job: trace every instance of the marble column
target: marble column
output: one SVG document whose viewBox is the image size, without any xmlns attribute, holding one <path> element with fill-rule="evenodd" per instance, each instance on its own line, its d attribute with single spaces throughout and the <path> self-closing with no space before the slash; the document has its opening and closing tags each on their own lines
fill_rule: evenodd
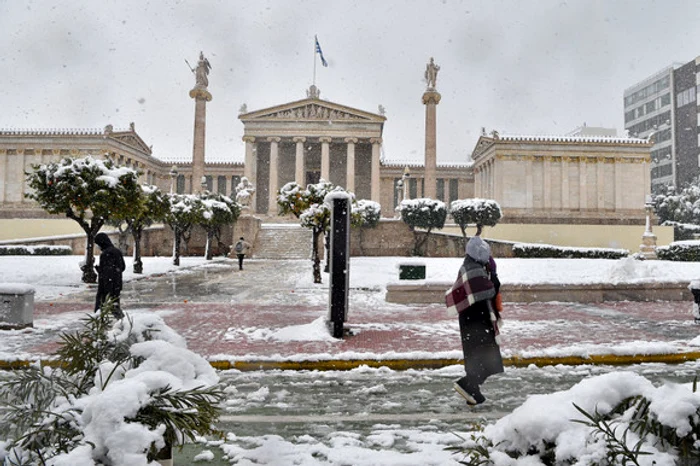
<svg viewBox="0 0 700 466">
<path fill-rule="evenodd" d="M 295 168 L 295 182 L 300 186 L 305 187 L 306 185 L 305 173 L 304 152 L 304 144 L 307 138 L 303 137 L 294 137 L 292 141 L 296 143 Z"/>
<path fill-rule="evenodd" d="M 587 179 L 587 158 L 583 156 L 579 158 L 579 210 L 583 211 L 588 208 Z"/>
<path fill-rule="evenodd" d="M 528 209 L 533 209 L 534 199 L 534 185 L 533 170 L 534 156 L 526 156 L 525 159 L 526 162 L 525 167 L 525 182 L 526 186 L 525 207 Z"/>
<path fill-rule="evenodd" d="M 195 99 L 195 116 L 193 146 L 192 171 L 193 180 L 192 185 L 192 192 L 201 191 L 201 180 L 204 175 L 205 151 L 206 113 L 206 103 L 212 100 L 212 96 L 206 88 L 198 85 L 189 92 L 190 97 Z"/>
<path fill-rule="evenodd" d="M 571 208 L 570 196 L 569 173 L 569 165 L 571 160 L 569 156 L 563 156 L 561 159 L 561 199 L 562 197 L 561 206 L 562 210 L 570 210 Z"/>
<path fill-rule="evenodd" d="M 428 90 L 423 95 L 422 102 L 426 106 L 425 121 L 425 152 L 424 191 L 423 196 L 429 198 L 435 199 L 437 197 L 436 186 L 436 108 L 440 101 L 441 96 L 436 90 Z"/>
<path fill-rule="evenodd" d="M 605 158 L 601 156 L 596 158 L 596 180 L 595 187 L 597 194 L 597 211 L 605 211 L 605 193 L 606 187 L 604 181 L 604 176 Z"/>
<path fill-rule="evenodd" d="M 8 155 L 6 149 L 0 149 L 0 202 L 6 202 L 6 190 L 8 170 Z"/>
<path fill-rule="evenodd" d="M 370 141 L 372 145 L 371 170 L 371 200 L 380 203 L 380 154 L 382 139 L 380 138 L 371 138 Z"/>
<path fill-rule="evenodd" d="M 620 156 L 616 156 L 614 162 L 614 195 L 615 203 L 614 207 L 616 211 L 622 209 L 622 179 L 623 181 L 622 172 L 622 164 L 624 159 Z"/>
<path fill-rule="evenodd" d="M 552 207 L 552 187 L 551 176 L 552 156 L 545 156 L 543 163 L 543 207 L 548 211 L 550 211 Z"/>
<path fill-rule="evenodd" d="M 345 138 L 344 140 L 347 144 L 347 159 L 346 182 L 346 190 L 354 193 L 355 189 L 355 145 L 359 140 L 356 138 Z"/>
<path fill-rule="evenodd" d="M 329 137 L 320 137 L 318 141 L 322 144 L 321 151 L 321 179 L 325 180 L 326 182 L 330 182 L 330 150 L 329 145 L 332 139 Z"/>
<path fill-rule="evenodd" d="M 277 192 L 279 188 L 278 183 L 278 165 L 279 143 L 281 139 L 280 137 L 268 137 L 266 141 L 270 142 L 269 176 L 268 215 L 277 215 Z"/>
<path fill-rule="evenodd" d="M 252 184 L 255 186 L 257 182 L 256 178 L 257 174 L 257 160 L 255 150 L 255 137 L 245 136 L 242 138 L 245 143 L 245 158 L 244 175 L 248 180 Z M 256 212 L 256 195 L 254 191 L 250 199 L 249 205 L 252 212 Z"/>
</svg>

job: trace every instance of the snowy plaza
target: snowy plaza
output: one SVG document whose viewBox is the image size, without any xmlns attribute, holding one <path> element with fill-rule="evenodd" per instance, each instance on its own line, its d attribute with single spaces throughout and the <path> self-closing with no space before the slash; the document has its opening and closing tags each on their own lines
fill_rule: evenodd
<svg viewBox="0 0 700 466">
<path fill-rule="evenodd" d="M 463 366 L 444 362 L 461 358 L 458 326 L 441 305 L 403 305 L 384 302 L 387 284 L 398 282 L 399 257 L 352 258 L 350 276 L 349 335 L 342 340 L 331 338 L 326 327 L 328 293 L 327 274 L 323 284 L 314 284 L 309 261 L 249 260 L 245 271 L 238 271 L 233 260 L 185 257 L 179 270 L 171 265 L 171 258 L 144 258 L 144 277 L 133 275 L 128 258 L 121 306 L 131 316 L 157 316 L 185 339 L 187 347 L 212 363 L 285 363 L 296 370 L 231 369 L 216 371 L 227 395 L 220 426 L 227 434 L 224 440 L 203 439 L 175 453 L 176 465 L 195 459 L 206 464 L 393 464 L 397 465 L 456 464 L 464 457 L 445 448 L 463 445 L 478 423 L 492 424 L 490 432 L 514 442 L 527 441 L 507 429 L 516 428 L 524 437 L 541 434 L 541 423 L 556 425 L 574 439 L 584 433 L 568 419 L 574 417 L 572 402 L 589 409 L 642 392 L 663 403 L 671 390 L 698 404 L 688 385 L 698 372 L 697 361 L 664 365 L 664 356 L 695 353 L 700 345 L 689 302 L 633 302 L 586 304 L 558 302 L 505 304 L 502 351 L 507 361 L 515 356 L 537 358 L 587 357 L 597 355 L 656 356 L 661 361 L 623 366 L 593 365 L 507 366 L 505 373 L 488 380 L 484 387 L 487 403 L 470 409 L 452 389 L 451 382 L 463 373 Z M 35 287 L 36 310 L 34 328 L 2 332 L 0 355 L 4 362 L 45 358 L 53 349 L 58 333 L 74 330 L 93 305 L 95 287 L 79 283 L 78 256 L 35 257 L 0 256 L 0 281 L 27 283 Z M 502 259 L 498 263 L 503 284 L 528 283 L 586 284 L 604 281 L 622 283 L 669 281 L 689 282 L 697 271 L 693 263 L 630 260 Z M 462 260 L 426 258 L 427 282 L 451 282 Z M 351 361 L 366 362 L 347 370 L 333 370 L 320 363 L 331 360 L 343 369 Z M 547 413 L 542 419 L 523 434 L 527 421 Z M 422 368 L 426 360 L 441 361 L 437 368 Z"/>
</svg>

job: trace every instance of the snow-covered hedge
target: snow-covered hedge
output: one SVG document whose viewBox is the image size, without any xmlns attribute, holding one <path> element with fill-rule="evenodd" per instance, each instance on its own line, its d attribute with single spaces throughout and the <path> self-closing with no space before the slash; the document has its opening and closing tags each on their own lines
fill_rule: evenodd
<svg viewBox="0 0 700 466">
<path fill-rule="evenodd" d="M 578 258 L 601 259 L 620 259 L 629 255 L 629 251 L 624 249 L 602 248 L 565 247 L 543 244 L 518 243 L 513 246 L 513 252 L 515 257 L 520 258 Z"/>
<path fill-rule="evenodd" d="M 700 261 L 700 241 L 696 240 L 691 240 L 689 241 L 680 241 L 674 242 L 667 246 L 662 246 L 657 248 L 656 253 L 658 258 L 663 260 L 695 262 Z"/>
<path fill-rule="evenodd" d="M 418 198 L 416 199 L 409 199 L 401 201 L 400 205 L 396 208 L 400 213 L 402 220 L 412 228 L 423 228 L 429 230 L 435 228 L 442 229 L 446 220 L 447 212 L 445 203 L 439 200 L 427 198 Z"/>
<path fill-rule="evenodd" d="M 377 226 L 381 217 L 381 208 L 380 204 L 374 201 L 361 199 L 352 205 L 352 216 L 353 224 L 356 225 L 368 228 L 373 228 Z"/>
<path fill-rule="evenodd" d="M 700 235 L 700 225 L 690 224 L 686 223 L 682 223 L 671 221 L 666 221 L 662 223 L 662 226 L 672 226 L 674 229 L 674 241 L 690 240 L 695 239 L 696 235 Z"/>
<path fill-rule="evenodd" d="M 0 255 L 72 255 L 72 249 L 70 246 L 54 245 L 38 245 L 34 246 L 24 245 L 15 245 L 11 246 L 0 246 Z"/>
<path fill-rule="evenodd" d="M 611 465 L 634 464 L 642 466 L 673 466 L 677 464 L 696 464 L 700 453 L 697 439 L 700 434 L 700 395 L 688 386 L 667 383 L 657 387 L 643 376 L 629 372 L 616 372 L 585 379 L 568 390 L 542 395 L 532 395 L 519 407 L 493 424 L 487 426 L 463 447 L 471 464 L 500 466 L 529 465 Z"/>
</svg>

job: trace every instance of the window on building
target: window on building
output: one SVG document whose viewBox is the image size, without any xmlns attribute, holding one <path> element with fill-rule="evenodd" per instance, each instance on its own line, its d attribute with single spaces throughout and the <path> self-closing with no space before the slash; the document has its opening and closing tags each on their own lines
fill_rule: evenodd
<svg viewBox="0 0 700 466">
<path fill-rule="evenodd" d="M 653 112 L 656 108 L 656 103 L 655 101 L 651 101 L 645 104 L 645 113 L 649 113 Z"/>
<path fill-rule="evenodd" d="M 416 178 L 410 178 L 408 179 L 409 183 L 409 197 L 412 199 L 416 199 L 418 196 L 418 179 Z"/>
<path fill-rule="evenodd" d="M 677 108 L 692 103 L 696 101 L 696 89 L 697 88 L 693 87 L 680 92 L 677 95 Z"/>
<path fill-rule="evenodd" d="M 211 191 L 213 190 L 213 177 L 210 175 L 206 175 L 205 178 L 206 181 L 205 186 L 206 190 Z"/>
<path fill-rule="evenodd" d="M 181 174 L 177 176 L 176 188 L 176 192 L 179 194 L 184 194 L 185 192 L 185 176 Z"/>
<path fill-rule="evenodd" d="M 219 194 L 226 195 L 226 177 L 220 174 L 217 178 L 217 191 Z"/>
<path fill-rule="evenodd" d="M 449 198 L 448 203 L 450 203 L 458 199 L 458 194 L 459 196 L 458 189 L 458 179 L 450 179 L 449 182 Z"/>
<path fill-rule="evenodd" d="M 661 97 L 661 107 L 666 106 L 671 104 L 671 98 L 670 93 L 669 93 L 662 96 Z"/>
<path fill-rule="evenodd" d="M 445 201 L 445 179 L 439 178 L 436 181 L 436 195 L 438 200 Z"/>
<path fill-rule="evenodd" d="M 633 110 L 631 111 L 625 112 L 625 121 L 626 123 L 635 119 L 635 111 Z"/>
</svg>

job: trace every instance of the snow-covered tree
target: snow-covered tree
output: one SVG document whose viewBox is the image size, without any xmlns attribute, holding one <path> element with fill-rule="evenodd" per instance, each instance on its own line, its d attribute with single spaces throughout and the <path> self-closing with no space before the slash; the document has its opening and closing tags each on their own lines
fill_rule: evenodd
<svg viewBox="0 0 700 466">
<path fill-rule="evenodd" d="M 397 208 L 401 215 L 401 219 L 405 222 L 414 233 L 415 239 L 413 255 L 423 255 L 422 249 L 427 240 L 429 233 L 434 229 L 442 229 L 446 220 L 447 212 L 444 202 L 428 198 L 404 199 Z M 426 229 L 426 234 L 419 236 L 415 230 L 417 228 Z"/>
<path fill-rule="evenodd" d="M 174 234 L 173 257 L 173 265 L 180 265 L 180 248 L 182 240 L 188 241 L 191 230 L 201 216 L 202 204 L 198 196 L 190 194 L 184 194 L 170 193 L 167 195 L 169 208 L 164 220 L 172 229 Z"/>
<path fill-rule="evenodd" d="M 496 201 L 488 199 L 472 198 L 473 199 L 456 200 L 450 203 L 450 213 L 456 224 L 458 224 L 461 230 L 463 238 L 466 240 L 466 228 L 471 224 L 475 225 L 477 229 L 475 236 L 480 236 L 483 226 L 495 226 L 501 218 L 502 214 L 500 206 Z"/>
<path fill-rule="evenodd" d="M 86 246 L 85 261 L 81 266 L 83 283 L 95 283 L 97 278 L 94 266 L 94 237 L 110 218 L 122 216 L 134 205 L 140 193 L 137 178 L 137 172 L 129 168 L 116 166 L 111 160 L 102 160 L 89 156 L 77 159 L 68 158 L 42 165 L 33 165 L 33 172 L 27 174 L 27 182 L 32 191 L 25 196 L 38 202 L 41 208 L 52 214 L 64 215 L 77 222 L 86 234 Z"/>
<path fill-rule="evenodd" d="M 207 233 L 207 240 L 205 250 L 205 256 L 206 260 L 212 260 L 212 243 L 215 238 L 220 243 L 220 235 L 221 227 L 235 223 L 241 211 L 241 206 L 236 202 L 224 195 L 207 191 L 200 195 L 200 200 L 202 208 L 199 212 L 200 216 L 197 223 L 204 228 Z"/>
<path fill-rule="evenodd" d="M 655 210 L 660 222 L 664 222 L 668 221 L 696 225 L 700 224 L 700 178 L 697 177 L 678 192 L 673 187 L 669 187 L 665 194 L 659 194 L 653 197 L 653 202 Z"/>
<path fill-rule="evenodd" d="M 131 232 L 134 243 L 134 249 L 133 254 L 134 260 L 133 269 L 134 273 L 142 273 L 143 269 L 143 264 L 141 258 L 141 241 L 143 230 L 154 223 L 163 221 L 168 213 L 169 207 L 168 199 L 164 192 L 160 190 L 157 186 L 145 184 L 141 186 L 141 191 L 135 215 L 125 220 Z"/>
<path fill-rule="evenodd" d="M 360 227 L 373 228 L 377 226 L 381 217 L 381 207 L 379 203 L 369 200 L 362 199 L 352 203 L 351 221 L 353 226 Z"/>
<path fill-rule="evenodd" d="M 321 283 L 320 258 L 318 247 L 320 235 L 325 233 L 329 227 L 331 210 L 323 203 L 327 194 L 339 188 L 321 179 L 318 184 L 309 184 L 306 189 L 294 182 L 287 183 L 278 191 L 277 202 L 281 214 L 292 214 L 298 218 L 301 225 L 312 230 L 312 258 L 314 283 Z"/>
</svg>

